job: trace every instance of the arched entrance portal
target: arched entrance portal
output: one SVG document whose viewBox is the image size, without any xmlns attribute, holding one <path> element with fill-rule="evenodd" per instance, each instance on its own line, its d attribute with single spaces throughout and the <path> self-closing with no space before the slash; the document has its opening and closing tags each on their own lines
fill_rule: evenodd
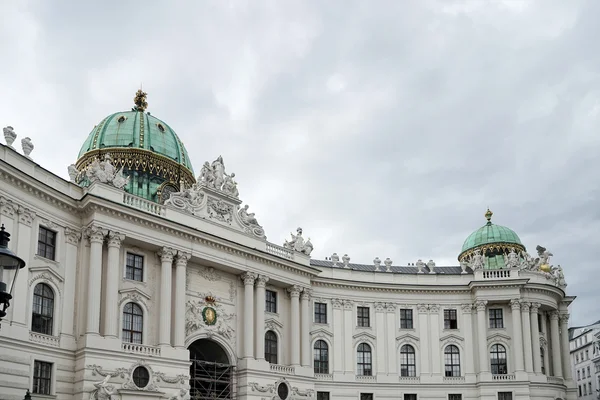
<svg viewBox="0 0 600 400">
<path fill-rule="evenodd" d="M 191 366 L 190 367 L 190 396 L 192 400 L 217 399 L 233 399 L 233 381 L 235 366 L 231 364 L 225 350 L 217 343 L 208 339 L 199 339 L 189 346 Z"/>
</svg>

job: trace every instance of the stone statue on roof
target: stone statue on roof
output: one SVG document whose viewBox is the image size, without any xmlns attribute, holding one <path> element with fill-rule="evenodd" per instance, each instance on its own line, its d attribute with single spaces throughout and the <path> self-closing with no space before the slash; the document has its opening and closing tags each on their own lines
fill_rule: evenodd
<svg viewBox="0 0 600 400">
<path fill-rule="evenodd" d="M 515 251 L 515 250 L 512 246 L 509 253 L 504 255 L 504 262 L 506 267 L 509 268 L 518 267 L 520 263 L 519 258 Z"/>
<path fill-rule="evenodd" d="M 475 249 L 473 254 L 471 258 L 470 266 L 473 271 L 484 268 L 485 259 L 483 255 L 481 254 L 481 250 L 479 249 Z"/>
<path fill-rule="evenodd" d="M 302 236 L 302 228 L 298 227 L 297 230 L 297 234 L 289 233 L 293 238 L 289 241 L 286 240 L 283 245 L 283 247 L 303 253 L 309 256 L 313 249 L 313 246 L 309 238 L 309 240 L 305 242 Z"/>
<path fill-rule="evenodd" d="M 7 145 L 12 148 L 12 144 L 16 139 L 17 135 L 14 131 L 14 128 L 11 126 L 7 126 L 3 128 L 3 131 L 6 142 Z"/>
<path fill-rule="evenodd" d="M 112 159 L 109 153 L 106 153 L 102 162 L 96 159 L 83 171 L 90 183 L 99 182 L 111 185 L 119 189 L 123 189 L 129 181 L 129 177 L 124 176 L 121 168 L 117 170 L 112 163 Z"/>
</svg>

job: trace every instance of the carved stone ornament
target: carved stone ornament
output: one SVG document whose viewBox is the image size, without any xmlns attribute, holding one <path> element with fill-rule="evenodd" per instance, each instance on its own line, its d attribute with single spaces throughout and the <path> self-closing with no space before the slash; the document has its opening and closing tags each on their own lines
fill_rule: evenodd
<svg viewBox="0 0 600 400">
<path fill-rule="evenodd" d="M 188 390 L 183 388 L 179 390 L 178 393 L 170 397 L 169 400 L 190 400 L 191 398 Z"/>
<path fill-rule="evenodd" d="M 332 307 L 335 309 L 342 309 L 343 307 L 343 301 L 340 299 L 332 299 Z"/>
<path fill-rule="evenodd" d="M 309 256 L 313 250 L 313 246 L 309 237 L 306 242 L 302 236 L 302 228 L 298 227 L 297 230 L 297 234 L 295 235 L 291 233 L 292 239 L 289 241 L 286 240 L 283 245 L 283 247 L 289 249 L 297 251 L 305 254 Z"/>
<path fill-rule="evenodd" d="M 257 274 L 253 272 L 246 272 L 240 276 L 244 283 L 244 285 L 254 285 L 254 283 L 257 277 Z"/>
<path fill-rule="evenodd" d="M 463 313 L 465 314 L 469 314 L 472 313 L 473 307 L 473 305 L 469 303 L 465 303 L 467 304 L 461 304 L 461 308 Z"/>
<path fill-rule="evenodd" d="M 264 288 L 269 280 L 269 277 L 268 277 L 264 275 L 258 275 L 258 276 L 256 279 L 256 287 L 259 287 Z"/>
<path fill-rule="evenodd" d="M 98 225 L 90 225 L 85 231 L 85 235 L 88 240 L 92 243 L 101 243 L 104 241 L 105 235 L 108 233 Z"/>
<path fill-rule="evenodd" d="M 30 155 L 34 148 L 34 146 L 30 138 L 28 137 L 22 139 L 21 142 L 23 153 L 27 158 L 31 158 Z"/>
<path fill-rule="evenodd" d="M 440 307 L 440 305 L 438 304 L 431 304 L 430 303 L 429 308 L 430 313 L 439 313 Z"/>
<path fill-rule="evenodd" d="M 473 254 L 470 260 L 469 261 L 469 265 L 473 271 L 484 268 L 485 259 L 483 255 L 481 254 L 481 250 L 479 249 L 475 249 Z"/>
<path fill-rule="evenodd" d="M 116 395 L 114 386 L 108 383 L 112 375 L 107 374 L 103 380 L 99 382 L 93 384 L 95 388 L 90 395 L 90 400 L 112 400 L 112 395 Z"/>
<path fill-rule="evenodd" d="M 559 318 L 561 323 L 564 324 L 568 324 L 568 322 L 570 315 L 567 313 L 562 313 L 564 314 L 560 314 Z"/>
<path fill-rule="evenodd" d="M 27 208 L 22 206 L 18 206 L 17 212 L 19 216 L 19 222 L 24 224 L 30 227 L 36 215 L 33 211 Z"/>
<path fill-rule="evenodd" d="M 527 302 L 522 302 L 521 305 L 521 310 L 524 312 L 529 313 L 531 303 Z"/>
<path fill-rule="evenodd" d="M 345 310 L 352 310 L 354 305 L 354 302 L 351 300 L 344 300 L 343 305 Z"/>
<path fill-rule="evenodd" d="M 120 388 L 130 390 L 136 391 L 151 392 L 159 392 L 160 389 L 156 383 L 157 378 L 150 365 L 144 360 L 139 360 L 130 367 L 126 375 L 126 382 Z M 145 387 L 141 388 L 136 385 L 133 379 L 133 374 L 134 370 L 139 367 L 142 367 L 147 369 L 149 373 L 150 377 L 148 384 Z"/>
<path fill-rule="evenodd" d="M 211 267 L 202 267 L 198 270 L 198 274 L 205 279 L 212 282 L 213 281 L 217 281 L 221 279 L 220 275 L 215 268 Z"/>
<path fill-rule="evenodd" d="M 540 305 L 542 304 L 533 302 L 532 304 L 531 302 L 530 312 L 536 314 L 537 314 L 539 309 L 542 306 Z"/>
<path fill-rule="evenodd" d="M 15 213 L 18 208 L 18 206 L 11 200 L 4 197 L 0 197 L 0 213 L 10 218 L 13 218 Z"/>
<path fill-rule="evenodd" d="M 337 253 L 333 253 L 331 256 L 331 260 L 333 264 L 333 265 L 331 266 L 336 267 L 340 259 Z"/>
<path fill-rule="evenodd" d="M 225 171 L 223 159 L 220 155 L 216 160 L 211 163 L 205 162 L 196 183 L 187 188 L 182 187 L 179 192 L 171 193 L 169 199 L 165 200 L 165 205 L 201 218 L 206 218 L 218 223 L 226 225 L 257 238 L 266 239 L 264 230 L 257 220 L 254 213 L 248 213 L 248 205 L 240 208 L 241 201 L 238 194 L 237 184 L 234 179 L 235 174 L 228 175 Z"/>
<path fill-rule="evenodd" d="M 423 268 L 425 265 L 425 264 L 421 259 L 418 259 L 417 263 L 416 261 L 417 270 L 418 268 L 418 273 L 423 273 Z"/>
<path fill-rule="evenodd" d="M 3 131 L 7 146 L 12 148 L 14 149 L 12 145 L 15 140 L 16 140 L 17 134 L 14 132 L 14 128 L 11 126 L 7 126 L 3 128 Z"/>
<path fill-rule="evenodd" d="M 375 311 L 378 312 L 383 312 L 384 310 L 385 304 L 380 302 L 376 302 L 374 305 L 375 307 Z"/>
<path fill-rule="evenodd" d="M 289 287 L 286 289 L 290 296 L 291 297 L 299 297 L 302 290 L 302 289 L 300 286 L 294 285 L 290 287 Z"/>
<path fill-rule="evenodd" d="M 475 302 L 475 306 L 478 312 L 479 311 L 485 311 L 488 301 L 486 300 L 479 300 Z"/>
<path fill-rule="evenodd" d="M 115 187 L 118 189 L 123 189 L 129 182 L 130 177 L 123 174 L 123 167 L 117 170 L 113 164 L 111 155 L 107 152 L 102 161 L 95 159 L 85 170 L 78 174 L 80 180 L 76 183 L 84 183 L 88 185 L 97 182 L 110 185 Z"/>
<path fill-rule="evenodd" d="M 514 310 L 520 310 L 520 308 L 521 304 L 520 299 L 512 299 L 510 302 L 511 309 Z"/>
<path fill-rule="evenodd" d="M 426 304 L 418 304 L 417 307 L 418 312 L 421 313 L 427 313 L 429 308 L 430 307 Z"/>
<path fill-rule="evenodd" d="M 256 382 L 249 382 L 248 385 L 250 387 L 251 391 L 255 391 L 263 393 L 273 393 L 274 391 L 274 384 L 260 385 Z"/>
<path fill-rule="evenodd" d="M 433 260 L 429 260 L 427 264 L 427 266 L 430 272 L 428 273 L 433 274 L 435 273 L 435 267 L 436 265 L 434 261 Z"/>
<path fill-rule="evenodd" d="M 384 265 L 386 266 L 386 270 L 387 272 L 391 272 L 391 267 L 393 263 L 393 262 L 389 257 L 384 260 Z"/>
<path fill-rule="evenodd" d="M 314 390 L 312 389 L 300 390 L 300 389 L 296 387 L 292 387 L 292 395 L 295 397 L 313 397 L 314 393 Z"/>
<path fill-rule="evenodd" d="M 70 228 L 66 227 L 64 232 L 66 241 L 69 244 L 77 246 L 81 237 L 81 232 Z"/>
<path fill-rule="evenodd" d="M 198 300 L 188 300 L 186 307 L 186 336 L 196 332 L 205 332 L 209 338 L 214 335 L 218 335 L 230 342 L 234 338 L 235 332 L 233 328 L 235 325 L 235 314 L 226 312 L 225 308 L 221 303 L 220 299 L 209 293 L 203 296 Z M 210 311 L 205 310 L 210 309 Z"/>
<path fill-rule="evenodd" d="M 162 262 L 169 263 L 173 261 L 177 253 L 177 250 L 167 247 L 163 247 L 160 252 L 157 253 L 161 261 Z"/>
<path fill-rule="evenodd" d="M 122 233 L 110 231 L 107 236 L 107 243 L 108 247 L 113 247 L 120 248 L 121 246 L 122 241 L 125 239 L 125 235 L 121 234 Z"/>
<path fill-rule="evenodd" d="M 347 253 L 342 256 L 342 260 L 345 268 L 349 268 L 350 258 Z"/>
</svg>

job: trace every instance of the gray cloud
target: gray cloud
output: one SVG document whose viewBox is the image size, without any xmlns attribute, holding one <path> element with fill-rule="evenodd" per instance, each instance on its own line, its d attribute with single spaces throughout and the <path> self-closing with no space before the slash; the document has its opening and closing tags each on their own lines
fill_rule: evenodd
<svg viewBox="0 0 600 400">
<path fill-rule="evenodd" d="M 202 162 L 223 154 L 228 170 L 237 173 L 242 198 L 252 206 L 272 242 L 279 243 L 300 224 L 316 246 L 315 257 L 347 252 L 357 263 L 390 256 L 398 264 L 433 258 L 439 264 L 454 264 L 465 237 L 484 223 L 483 214 L 488 205 L 495 213 L 494 222 L 513 228 L 532 252 L 538 243 L 548 247 L 565 270 L 569 294 L 580 296 L 572 308 L 572 324 L 581 325 L 597 319 L 600 309 L 594 290 L 594 252 L 599 245 L 600 217 L 597 206 L 600 105 L 600 52 L 598 47 L 600 3 L 592 0 L 575 2 L 541 1 L 469 2 L 443 1 L 364 2 L 356 1 L 221 2 L 173 2 L 169 9 L 141 2 L 107 2 L 81 5 L 70 2 L 7 2 L 1 5 L 0 47 L 4 57 L 0 77 L 0 122 L 34 139 L 34 160 L 63 177 L 89 131 L 107 114 L 131 108 L 133 94 L 141 81 L 149 94 L 150 112 L 169 123 L 184 141 L 198 172 Z"/>
</svg>

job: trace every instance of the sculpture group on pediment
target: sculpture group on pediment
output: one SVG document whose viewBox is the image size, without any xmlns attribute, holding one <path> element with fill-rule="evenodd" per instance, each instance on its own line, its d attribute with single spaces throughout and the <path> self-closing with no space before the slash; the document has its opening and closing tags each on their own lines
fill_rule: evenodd
<svg viewBox="0 0 600 400">
<path fill-rule="evenodd" d="M 515 251 L 515 249 L 511 247 L 509 252 L 508 254 L 504 254 L 504 261 L 505 267 L 510 268 L 519 267 L 520 263 L 519 257 Z"/>
<path fill-rule="evenodd" d="M 481 250 L 479 249 L 475 249 L 473 255 L 472 255 L 469 263 L 471 268 L 473 271 L 484 268 L 484 264 L 485 260 L 484 255 L 481 254 Z"/>
<path fill-rule="evenodd" d="M 249 213 L 248 211 L 249 205 L 245 204 L 243 207 L 239 209 L 238 214 L 242 223 L 250 229 L 253 234 L 260 237 L 264 237 L 265 235 L 264 229 L 262 227 L 258 222 L 255 216 L 255 213 Z"/>
<path fill-rule="evenodd" d="M 309 238 L 305 241 L 302 235 L 302 228 L 298 227 L 297 230 L 297 234 L 289 233 L 293 238 L 289 241 L 286 240 L 283 245 L 283 247 L 292 250 L 303 253 L 309 256 L 313 250 L 313 246 Z"/>
<path fill-rule="evenodd" d="M 84 171 L 79 172 L 74 167 L 69 169 L 69 175 L 75 174 L 75 178 L 80 180 L 87 178 L 90 184 L 97 182 L 108 184 L 113 186 L 118 189 L 122 189 L 129 183 L 129 177 L 124 176 L 122 167 L 118 169 L 112 164 L 112 156 L 107 152 L 101 162 L 97 157 Z"/>
<path fill-rule="evenodd" d="M 239 198 L 239 192 L 237 188 L 237 182 L 234 181 L 235 173 L 227 174 L 225 171 L 224 161 L 221 155 L 215 160 L 210 165 L 208 161 L 204 163 L 200 174 L 197 179 L 199 184 L 222 192 L 225 194 L 235 198 Z"/>
</svg>

